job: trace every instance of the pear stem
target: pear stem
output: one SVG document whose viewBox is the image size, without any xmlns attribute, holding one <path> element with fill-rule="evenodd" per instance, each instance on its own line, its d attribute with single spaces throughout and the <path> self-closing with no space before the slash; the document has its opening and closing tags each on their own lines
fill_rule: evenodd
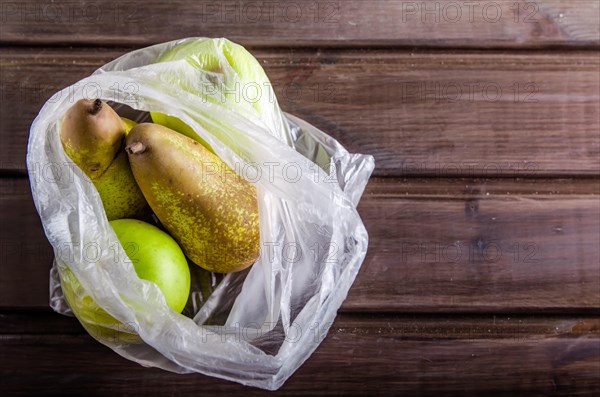
<svg viewBox="0 0 600 397">
<path fill-rule="evenodd" d="M 130 145 L 128 145 L 125 149 L 127 153 L 132 154 L 138 154 L 143 153 L 146 149 L 145 145 L 141 142 L 135 142 Z"/>
<path fill-rule="evenodd" d="M 91 115 L 95 115 L 101 110 L 102 106 L 103 105 L 101 100 L 99 99 L 95 99 L 88 111 Z"/>
</svg>

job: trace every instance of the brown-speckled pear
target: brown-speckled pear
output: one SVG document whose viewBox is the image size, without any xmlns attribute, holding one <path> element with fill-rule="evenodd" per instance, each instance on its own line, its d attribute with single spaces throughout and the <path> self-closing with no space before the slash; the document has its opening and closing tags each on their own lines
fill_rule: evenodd
<svg viewBox="0 0 600 397">
<path fill-rule="evenodd" d="M 120 118 L 109 105 L 98 99 L 93 101 L 81 100 L 68 109 L 62 121 L 60 134 L 62 143 L 66 153 L 89 177 L 98 191 L 104 207 L 108 220 L 142 217 L 148 207 L 144 197 L 136 183 L 130 168 L 127 155 L 123 149 L 124 138 L 135 124 L 132 120 Z"/>
<path fill-rule="evenodd" d="M 126 148 L 134 176 L 151 208 L 163 225 L 179 244 L 189 259 L 206 270 L 222 273 L 239 271 L 252 265 L 259 255 L 259 225 L 257 196 L 255 188 L 229 168 L 222 160 L 195 141 L 166 127 L 157 124 L 143 123 L 133 128 L 126 139 Z"/>
<path fill-rule="evenodd" d="M 67 154 L 90 179 L 98 178 L 106 171 L 121 148 L 123 139 L 125 134 L 124 125 L 121 119 L 111 107 L 99 99 L 93 100 L 82 99 L 78 101 L 66 111 L 62 121 L 60 133 L 62 144 Z"/>
</svg>

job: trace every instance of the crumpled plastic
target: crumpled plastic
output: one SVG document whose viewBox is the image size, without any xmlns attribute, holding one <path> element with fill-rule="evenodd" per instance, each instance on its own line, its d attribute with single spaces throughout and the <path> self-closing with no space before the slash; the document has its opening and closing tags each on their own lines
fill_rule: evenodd
<svg viewBox="0 0 600 397">
<path fill-rule="evenodd" d="M 224 39 L 191 38 L 161 44 L 128 53 L 100 68 L 88 77 L 58 92 L 45 103 L 31 127 L 27 158 L 33 197 L 47 237 L 54 249 L 55 259 L 50 275 L 50 305 L 57 312 L 76 316 L 92 336 L 121 355 L 142 365 L 180 373 L 200 373 L 269 390 L 277 390 L 311 354 L 325 337 L 358 272 L 367 250 L 368 236 L 356 207 L 374 167 L 372 156 L 350 153 L 337 141 L 303 120 L 281 111 L 271 87 L 264 84 L 260 87 L 270 99 L 266 107 L 247 106 L 236 97 L 236 104 L 228 102 L 233 95 L 222 95 L 224 81 L 240 81 L 223 54 L 223 46 L 232 44 Z M 90 180 L 71 162 L 62 149 L 59 134 L 61 117 L 72 104 L 83 97 L 107 100 L 118 109 L 135 109 L 137 121 L 148 120 L 148 112 L 158 112 L 177 117 L 188 125 L 231 167 L 256 186 L 258 194 L 261 241 L 261 254 L 255 264 L 245 271 L 223 275 L 207 273 L 191 264 L 193 280 L 190 301 L 182 314 L 171 311 L 156 284 L 139 279 L 107 220 L 98 194 Z M 220 67 L 203 70 L 182 59 L 158 62 L 163 54 L 175 46 L 195 42 L 214 47 Z M 69 282 L 69 291 L 61 289 L 61 280 Z M 200 88 L 189 84 L 208 84 L 199 96 Z"/>
</svg>

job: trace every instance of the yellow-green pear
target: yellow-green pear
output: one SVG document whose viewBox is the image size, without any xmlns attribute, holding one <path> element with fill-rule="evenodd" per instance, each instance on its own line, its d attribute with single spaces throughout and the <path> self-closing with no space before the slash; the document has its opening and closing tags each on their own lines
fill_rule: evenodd
<svg viewBox="0 0 600 397">
<path fill-rule="evenodd" d="M 66 301 L 76 317 L 80 322 L 93 337 L 99 340 L 106 340 L 114 342 L 138 344 L 143 342 L 134 330 L 117 320 L 98 305 L 86 291 L 72 272 L 66 267 L 59 267 L 59 272 L 61 283 L 61 287 Z"/>
<path fill-rule="evenodd" d="M 121 117 L 125 133 L 126 136 L 136 124 L 137 125 L 138 124 L 134 121 L 124 117 Z"/>
<path fill-rule="evenodd" d="M 148 203 L 167 231 L 174 237 L 190 260 L 206 270 L 222 273 L 239 271 L 253 264 L 259 255 L 259 243 L 260 237 L 256 188 L 232 170 L 219 158 L 195 141 L 159 124 L 143 123 L 133 128 L 126 139 L 126 148 L 134 176 Z"/>
<path fill-rule="evenodd" d="M 130 168 L 128 158 L 123 149 L 124 138 L 136 123 L 130 120 L 119 117 L 109 105 L 99 99 L 93 100 L 84 100 L 79 101 L 67 110 L 62 122 L 60 134 L 63 147 L 68 156 L 85 172 L 94 184 L 101 198 L 108 220 L 126 218 L 141 217 L 147 208 L 147 204 L 136 183 Z"/>
<path fill-rule="evenodd" d="M 203 139 L 189 126 L 178 118 L 161 113 L 155 112 L 150 112 L 151 116 L 153 122 L 169 128 L 186 136 L 199 142 L 200 143 L 211 152 L 214 153 L 211 146 Z"/>
<path fill-rule="evenodd" d="M 101 176 L 94 180 L 92 180 L 101 198 L 106 214 L 109 221 L 120 219 L 129 218 L 142 217 L 147 207 L 147 203 L 134 178 L 130 167 L 128 157 L 125 151 L 121 150 L 106 171 Z"/>
<path fill-rule="evenodd" d="M 113 109 L 100 99 L 92 100 L 83 99 L 78 101 L 66 111 L 61 124 L 60 134 L 63 147 L 66 153 L 85 174 L 89 176 L 92 180 L 99 177 L 106 171 L 121 148 L 125 132 L 123 122 Z"/>
</svg>

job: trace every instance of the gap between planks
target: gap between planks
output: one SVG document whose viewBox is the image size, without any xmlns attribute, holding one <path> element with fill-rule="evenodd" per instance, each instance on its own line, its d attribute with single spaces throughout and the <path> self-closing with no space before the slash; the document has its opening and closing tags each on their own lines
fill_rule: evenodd
<svg viewBox="0 0 600 397">
<path fill-rule="evenodd" d="M 548 337 L 578 337 L 582 335 L 600 335 L 600 312 L 594 315 L 585 315 L 576 313 L 557 315 L 537 313 L 525 314 L 496 314 L 492 313 L 482 314 L 463 314 L 459 313 L 447 314 L 386 313 L 342 312 L 337 315 L 329 331 L 331 334 L 396 335 L 404 339 L 470 339 Z M 0 334 L 5 342 L 25 340 L 39 336 L 87 334 L 76 318 L 55 313 L 50 308 L 40 309 L 23 309 L 14 310 L 0 309 Z"/>
</svg>

